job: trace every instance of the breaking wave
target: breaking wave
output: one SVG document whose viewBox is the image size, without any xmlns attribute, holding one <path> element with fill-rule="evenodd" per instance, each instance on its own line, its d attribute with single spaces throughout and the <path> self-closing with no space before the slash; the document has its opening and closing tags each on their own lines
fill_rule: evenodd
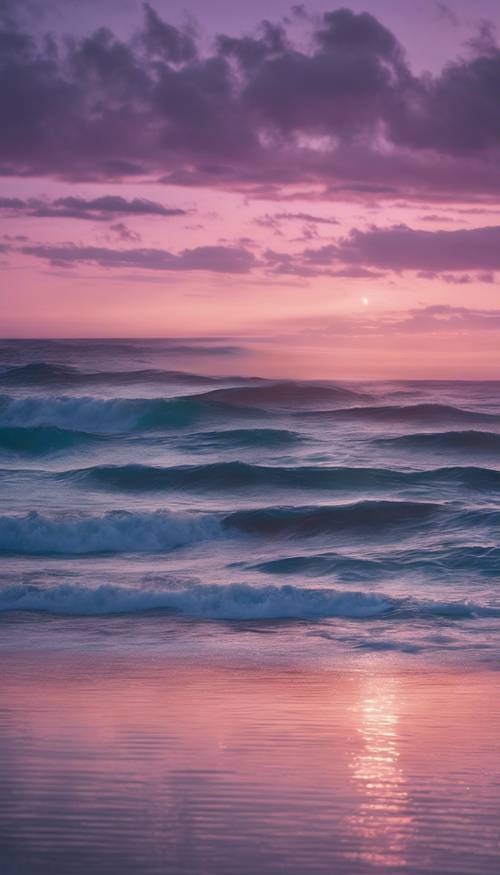
<svg viewBox="0 0 500 875">
<path fill-rule="evenodd" d="M 353 620 L 375 618 L 442 617 L 456 619 L 500 616 L 500 609 L 482 606 L 471 602 L 421 601 L 355 591 L 348 592 L 325 588 L 300 588 L 292 585 L 259 587 L 238 583 L 222 585 L 207 585 L 189 583 L 172 587 L 153 586 L 137 588 L 114 585 L 89 587 L 72 584 L 61 584 L 48 587 L 16 584 L 0 589 L 0 611 L 26 611 L 73 615 L 103 615 L 164 610 L 177 614 L 208 619 L 241 621 L 250 620 L 297 620 L 334 617 Z"/>
<path fill-rule="evenodd" d="M 357 503 L 337 506 L 267 507 L 223 513 L 196 513 L 158 510 L 153 512 L 111 511 L 98 515 L 72 513 L 49 515 L 33 512 L 23 515 L 0 515 L 0 553 L 37 554 L 63 554 L 161 552 L 236 530 L 245 535 L 277 536 L 300 535 L 308 537 L 323 533 L 380 531 L 388 528 L 417 525 L 431 519 L 444 510 L 444 506 L 436 503 L 393 501 L 363 501 Z"/>
<path fill-rule="evenodd" d="M 201 514 L 178 513 L 166 511 L 145 512 L 111 511 L 100 515 L 91 516 L 80 514 L 71 514 L 48 516 L 35 512 L 22 516 L 0 516 L 0 553 L 10 553 L 30 555 L 57 554 L 79 555 L 92 553 L 167 552 L 175 548 L 216 536 L 221 532 L 218 517 Z"/>
</svg>

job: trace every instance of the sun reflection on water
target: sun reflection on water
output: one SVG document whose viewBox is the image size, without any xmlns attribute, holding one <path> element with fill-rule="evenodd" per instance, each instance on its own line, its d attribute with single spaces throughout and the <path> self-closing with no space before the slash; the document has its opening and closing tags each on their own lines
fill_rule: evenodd
<svg viewBox="0 0 500 875">
<path fill-rule="evenodd" d="M 352 828 L 359 836 L 359 852 L 355 855 L 357 859 L 381 867 L 401 867 L 406 865 L 406 847 L 411 830 L 412 818 L 408 812 L 408 794 L 405 775 L 400 763 L 399 709 L 400 705 L 398 685 L 396 679 L 379 677 L 368 679 L 361 699 L 356 707 L 358 720 L 357 725 L 360 747 L 356 748 L 350 766 L 354 783 L 360 799 L 358 811 L 349 819 Z"/>
</svg>

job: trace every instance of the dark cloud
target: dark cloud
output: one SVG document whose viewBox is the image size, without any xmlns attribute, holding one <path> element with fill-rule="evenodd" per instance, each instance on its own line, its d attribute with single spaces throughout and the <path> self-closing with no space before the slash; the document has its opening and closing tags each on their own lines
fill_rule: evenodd
<svg viewBox="0 0 500 875">
<path fill-rule="evenodd" d="M 484 36 L 476 46 L 477 56 L 448 64 L 438 78 L 424 77 L 418 81 L 413 81 L 406 95 L 390 110 L 390 124 L 391 138 L 396 144 L 415 149 L 431 149 L 443 154 L 469 156 L 480 152 L 498 148 L 500 137 L 500 114 L 498 110 L 498 96 L 500 89 L 500 54 L 493 39 L 493 34 L 488 30 L 488 39 Z"/>
<path fill-rule="evenodd" d="M 91 264 L 106 268 L 135 269 L 161 271 L 189 271 L 196 270 L 220 273 L 241 274 L 248 273 L 257 263 L 255 256 L 243 248 L 219 246 L 203 246 L 185 250 L 178 254 L 174 254 L 166 250 L 147 248 L 118 249 L 90 246 L 79 246 L 71 244 L 59 245 L 34 245 L 25 247 L 21 250 L 24 254 L 42 259 L 57 267 L 70 267 L 76 265 Z"/>
<path fill-rule="evenodd" d="M 338 247 L 334 244 L 314 249 L 307 249 L 298 255 L 269 249 L 264 252 L 263 259 L 268 271 L 273 274 L 281 274 L 306 278 L 318 276 L 326 276 L 350 279 L 378 279 L 383 277 L 384 273 L 368 269 L 358 265 L 339 266 Z"/>
<path fill-rule="evenodd" d="M 380 278 L 387 272 L 415 271 L 419 278 L 432 280 L 439 277 L 447 283 L 464 285 L 474 282 L 494 282 L 494 271 L 500 270 L 500 226 L 471 229 L 429 231 L 412 229 L 404 225 L 387 228 L 373 227 L 367 230 L 353 229 L 349 236 L 316 248 L 309 247 L 298 253 L 281 252 L 269 249 L 264 252 L 264 262 L 272 272 L 301 276 L 314 276 L 325 275 L 356 278 Z"/>
<path fill-rule="evenodd" d="M 463 285 L 467 285 L 474 282 L 491 284 L 495 282 L 495 274 L 491 272 L 483 272 L 473 275 L 468 273 L 462 274 L 447 274 L 449 273 L 440 274 L 433 271 L 420 271 L 416 274 L 418 279 L 431 280 L 440 279 L 448 284 Z"/>
<path fill-rule="evenodd" d="M 336 245 L 306 252 L 306 258 L 316 263 L 335 258 L 345 263 L 356 264 L 394 271 L 410 270 L 442 272 L 475 270 L 486 271 L 500 270 L 500 226 L 471 229 L 429 231 L 412 229 L 403 225 L 385 229 L 375 227 L 367 231 L 354 230 L 349 237 L 342 240 Z"/>
<path fill-rule="evenodd" d="M 18 198 L 8 197 L 0 197 L 0 210 L 16 211 L 21 210 L 25 210 L 27 206 L 26 202 Z"/>
<path fill-rule="evenodd" d="M 43 13 L 39 0 L 0 0 L 0 25 L 6 28 L 15 28 L 24 24 L 34 18 L 39 18 Z"/>
<path fill-rule="evenodd" d="M 110 226 L 111 230 L 115 232 L 115 233 L 119 239 L 125 242 L 137 242 L 141 240 L 141 235 L 137 232 L 129 228 L 126 224 L 122 222 L 118 222 Z"/>
<path fill-rule="evenodd" d="M 181 30 L 162 20 L 155 10 L 149 3 L 144 3 L 145 18 L 142 38 L 147 51 L 150 55 L 159 57 L 177 64 L 191 61 L 196 57 L 197 51 L 193 36 L 189 33 Z"/>
<path fill-rule="evenodd" d="M 279 134 L 342 136 L 349 138 L 379 123 L 384 100 L 389 100 L 394 83 L 399 82 L 404 75 L 402 63 L 402 51 L 394 37 L 372 16 L 366 13 L 356 15 L 348 10 L 342 9 L 324 15 L 321 28 L 314 33 L 315 50 L 309 55 L 293 49 L 281 51 L 274 57 L 266 57 L 247 80 L 243 95 L 245 101 L 264 125 L 273 127 Z"/>
<path fill-rule="evenodd" d="M 278 196 L 283 186 L 299 183 L 323 184 L 327 199 L 398 196 L 491 197 L 500 192 L 500 179 L 497 172 L 500 149 L 500 60 L 492 27 L 485 22 L 464 56 L 449 64 L 438 75 L 414 75 L 396 37 L 374 15 L 338 9 L 310 22 L 309 50 L 297 47 L 282 26 L 265 21 L 253 36 L 219 36 L 212 52 L 201 52 L 191 31 L 175 27 L 161 18 L 152 5 L 145 4 L 142 25 L 127 42 L 105 27 L 83 38 L 37 40 L 14 12 L 16 4 L 3 2 L 0 14 L 0 173 L 7 175 L 49 175 L 74 180 L 104 180 L 139 175 L 156 175 L 167 182 L 244 190 L 257 196 Z"/>
<path fill-rule="evenodd" d="M 177 208 L 169 208 L 147 199 L 139 198 L 128 200 L 120 196 L 108 195 L 90 199 L 73 196 L 59 198 L 51 202 L 35 199 L 22 200 L 18 198 L 0 198 L 0 210 L 15 212 L 33 217 L 93 220 L 108 220 L 118 215 L 149 215 L 166 217 L 187 215 L 187 211 Z"/>
<path fill-rule="evenodd" d="M 288 51 L 289 47 L 284 29 L 280 26 L 273 25 L 265 20 L 260 26 L 260 35 L 254 38 L 250 37 L 235 38 L 224 35 L 219 35 L 216 41 L 218 51 L 222 56 L 235 58 L 243 69 L 251 75 L 256 70 L 268 59 L 279 57 Z"/>
</svg>

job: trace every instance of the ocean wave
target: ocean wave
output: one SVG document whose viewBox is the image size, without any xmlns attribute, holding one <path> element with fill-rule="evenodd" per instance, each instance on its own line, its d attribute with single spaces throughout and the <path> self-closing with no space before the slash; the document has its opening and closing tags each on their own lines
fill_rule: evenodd
<svg viewBox="0 0 500 875">
<path fill-rule="evenodd" d="M 95 433 L 123 433 L 137 431 L 190 426 L 204 414 L 204 408 L 195 401 L 188 398 L 170 399 L 104 399 L 87 396 L 80 397 L 60 396 L 17 398 L 6 396 L 0 396 L 0 422 L 2 426 L 28 427 L 39 426 L 55 426 L 59 428 L 88 431 Z"/>
<path fill-rule="evenodd" d="M 333 576 L 340 581 L 373 581 L 396 577 L 406 577 L 410 574 L 425 575 L 434 579 L 441 576 L 448 577 L 452 574 L 469 573 L 498 577 L 500 565 L 500 547 L 471 545 L 458 547 L 454 546 L 440 549 L 407 549 L 403 552 L 386 552 L 383 556 L 375 558 L 364 558 L 332 552 L 279 557 L 247 566 L 246 563 L 237 563 L 236 567 L 244 567 L 264 573 L 278 576 L 299 575 L 307 577 L 318 577 Z"/>
<path fill-rule="evenodd" d="M 0 428 L 0 449 L 17 454 L 36 455 L 43 455 L 90 444 L 102 439 L 97 436 L 87 432 L 61 428 L 54 426 L 37 426 L 31 427 L 9 426 Z"/>
<path fill-rule="evenodd" d="M 305 589 L 292 586 L 253 587 L 246 584 L 208 585 L 192 583 L 174 588 L 155 587 L 134 589 L 122 586 L 104 585 L 95 588 L 68 584 L 45 587 L 14 585 L 0 590 L 0 611 L 19 610 L 67 614 L 87 614 L 134 613 L 161 609 L 194 617 L 234 620 L 277 619 L 298 619 L 322 617 L 362 618 L 382 615 L 394 608 L 394 600 L 387 597 L 357 592 L 348 593 L 319 589 Z"/>
<path fill-rule="evenodd" d="M 423 404 L 405 405 L 357 406 L 328 411 L 304 411 L 297 415 L 318 419 L 365 420 L 380 422 L 418 422 L 429 423 L 454 422 L 458 423 L 479 422 L 500 422 L 500 414 L 465 409 L 445 404 L 429 403 Z"/>
<path fill-rule="evenodd" d="M 389 445 L 395 448 L 399 447 L 418 450 L 422 449 L 435 450 L 469 452 L 500 453 L 500 434 L 481 430 L 467 430 L 465 431 L 453 431 L 426 433 L 419 433 L 378 439 L 376 443 L 380 445 Z"/>
<path fill-rule="evenodd" d="M 250 569 L 277 576 L 298 575 L 309 577 L 321 577 L 335 574 L 338 580 L 355 581 L 371 581 L 386 577 L 389 570 L 386 563 L 382 560 L 364 559 L 352 557 L 330 552 L 321 554 L 288 556 L 257 563 L 250 566 Z"/>
<path fill-rule="evenodd" d="M 10 515 L 0 516 L 0 553 L 27 555 L 41 555 L 56 554 L 79 555 L 99 553 L 167 552 L 176 548 L 217 536 L 221 532 L 218 517 L 204 514 L 176 513 L 167 511 L 145 512 L 109 511 L 100 515 L 69 514 L 49 516 L 34 511 L 24 516 Z"/>
<path fill-rule="evenodd" d="M 401 489 L 421 486 L 454 485 L 473 490 L 498 490 L 500 486 L 500 471 L 476 467 L 449 467 L 426 471 L 410 472 L 379 468 L 327 467 L 300 466 L 294 467 L 261 465 L 233 461 L 207 464 L 164 467 L 135 464 L 98 466 L 66 472 L 55 476 L 61 479 L 92 486 L 128 491 L 152 491 L 173 489 L 224 490 L 259 487 L 310 490 L 334 490 L 351 491 L 360 490 Z"/>
<path fill-rule="evenodd" d="M 151 512 L 112 511 L 96 515 L 73 513 L 47 515 L 33 511 L 25 515 L 0 515 L 0 553 L 35 554 L 61 554 L 163 552 L 191 543 L 216 537 L 236 531 L 244 535 L 309 537 L 320 534 L 350 531 L 366 534 L 386 529 L 416 526 L 432 519 L 444 511 L 443 505 L 437 503 L 393 501 L 363 501 L 352 504 L 329 506 L 274 506 L 228 512 L 199 513 L 180 513 L 160 510 Z M 499 514 L 491 512 L 493 522 Z"/>
<path fill-rule="evenodd" d="M 73 366 L 40 362 L 34 362 L 29 364 L 12 367 L 0 373 L 0 384 L 8 386 L 27 386 L 34 385 L 38 386 L 53 385 L 75 386 L 89 384 L 132 385 L 136 383 L 158 383 L 163 384 L 171 382 L 189 385 L 211 385 L 221 382 L 221 378 L 197 375 L 182 371 L 155 369 L 141 369 L 122 371 L 106 371 L 88 372 L 82 371 Z"/>
<path fill-rule="evenodd" d="M 259 620 L 298 620 L 328 618 L 359 620 L 381 617 L 404 619 L 411 617 L 443 617 L 456 620 L 500 616 L 500 609 L 479 605 L 472 602 L 426 601 L 393 597 L 383 594 L 354 591 L 339 591 L 329 588 L 304 588 L 291 585 L 277 586 L 252 586 L 240 583 L 221 585 L 206 585 L 194 583 L 163 587 L 158 585 L 136 588 L 114 585 L 104 585 L 93 587 L 70 584 L 62 584 L 46 587 L 17 584 L 0 589 L 0 611 L 27 611 L 69 615 L 106 615 L 120 613 L 140 613 L 163 610 L 176 614 L 207 619 L 232 621 Z"/>
<path fill-rule="evenodd" d="M 215 389 L 200 396 L 206 402 L 213 402 L 226 404 L 231 406 L 261 408 L 272 410 L 282 408 L 289 410 L 300 408 L 310 408 L 326 404 L 332 404 L 337 405 L 344 402 L 357 402 L 370 400 L 371 396 L 343 386 L 303 382 L 281 381 L 275 383 L 253 386 L 223 388 Z"/>
<path fill-rule="evenodd" d="M 359 530 L 365 533 L 374 532 L 393 527 L 412 526 L 434 519 L 445 509 L 441 503 L 425 502 L 391 501 L 375 500 L 377 501 L 362 501 L 350 504 L 330 506 L 306 506 L 270 507 L 236 511 L 224 517 L 224 525 L 248 534 L 257 534 L 270 536 L 291 535 L 311 536 L 349 530 L 354 531 Z"/>
<path fill-rule="evenodd" d="M 107 399 L 91 396 L 53 395 L 18 398 L 7 395 L 0 396 L 0 426 L 15 426 L 26 427 L 43 425 L 99 433 L 120 433 L 158 429 L 185 428 L 205 421 L 230 422 L 236 415 L 239 419 L 255 416 L 257 411 L 250 406 L 228 404 L 218 391 L 172 398 L 127 398 Z M 294 416 L 309 417 L 323 421 L 325 417 L 339 420 L 402 421 L 432 422 L 445 421 L 500 421 L 500 414 L 488 414 L 440 405 L 416 405 L 407 407 L 386 406 L 382 407 L 355 407 L 318 411 L 304 410 Z M 264 409 L 264 404 L 258 412 L 259 417 L 272 416 L 272 412 Z"/>
</svg>

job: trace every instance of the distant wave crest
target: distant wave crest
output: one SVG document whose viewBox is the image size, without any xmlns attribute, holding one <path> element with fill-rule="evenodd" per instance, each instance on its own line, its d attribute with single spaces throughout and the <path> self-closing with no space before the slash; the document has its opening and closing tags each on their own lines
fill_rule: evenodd
<svg viewBox="0 0 500 875">
<path fill-rule="evenodd" d="M 171 382 L 190 385 L 208 385 L 220 382 L 218 378 L 193 374 L 181 371 L 156 369 L 138 369 L 126 371 L 113 370 L 90 372 L 82 371 L 73 366 L 40 362 L 35 362 L 10 368 L 0 373 L 0 384 L 8 386 L 44 386 L 48 385 L 65 386 L 75 386 L 89 384 L 130 385 L 136 383 L 156 383 L 165 384 Z"/>
<path fill-rule="evenodd" d="M 500 414 L 490 413 L 465 409 L 451 405 L 434 403 L 408 405 L 386 405 L 343 408 L 338 410 L 324 411 L 302 412 L 299 416 L 310 416 L 314 418 L 324 418 L 377 421 L 382 423 L 391 422 L 414 422 L 433 423 L 450 422 L 463 423 L 500 422 Z"/>
</svg>

